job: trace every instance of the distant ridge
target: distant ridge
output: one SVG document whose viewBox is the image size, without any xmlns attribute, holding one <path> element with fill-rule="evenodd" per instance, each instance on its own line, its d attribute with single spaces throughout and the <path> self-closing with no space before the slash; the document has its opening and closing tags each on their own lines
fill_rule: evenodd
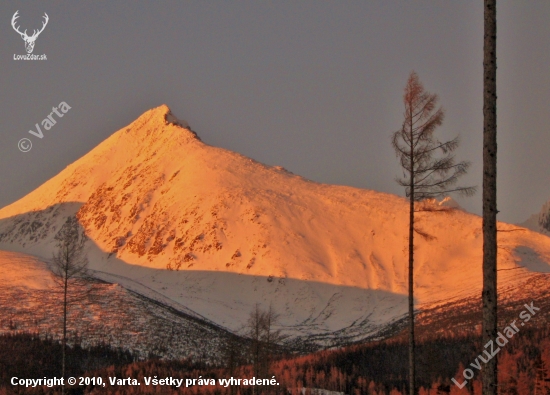
<svg viewBox="0 0 550 395">
<path fill-rule="evenodd" d="M 518 225 L 540 233 L 545 235 L 550 236 L 550 200 L 544 204 L 539 212 L 539 213 L 534 214 L 525 221 L 519 224 Z"/>
</svg>

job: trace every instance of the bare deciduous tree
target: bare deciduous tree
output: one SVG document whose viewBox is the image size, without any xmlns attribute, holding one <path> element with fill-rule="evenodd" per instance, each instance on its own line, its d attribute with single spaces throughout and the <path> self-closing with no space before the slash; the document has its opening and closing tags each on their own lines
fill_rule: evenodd
<svg viewBox="0 0 550 395">
<path fill-rule="evenodd" d="M 496 0 L 484 0 L 484 58 L 483 63 L 484 73 L 483 115 L 484 119 L 483 132 L 483 225 L 483 288 L 482 292 L 483 318 L 483 345 L 497 337 L 497 226 L 496 222 L 497 210 L 496 190 L 497 174 L 497 163 L 496 82 Z M 483 369 L 482 380 L 482 391 L 484 395 L 497 395 L 497 357 L 490 359 Z"/>
<path fill-rule="evenodd" d="M 63 298 L 63 324 L 62 347 L 62 377 L 65 377 L 66 359 L 67 327 L 67 318 L 68 308 L 70 304 L 69 295 L 69 287 L 78 283 L 86 280 L 88 260 L 85 255 L 84 248 L 87 238 L 85 234 L 81 229 L 76 217 L 70 216 L 55 237 L 57 249 L 54 253 L 51 263 L 51 268 L 53 275 L 54 282 Z M 62 393 L 64 393 L 64 387 L 62 387 Z"/>
<path fill-rule="evenodd" d="M 279 316 L 271 306 L 266 310 L 262 310 L 257 303 L 250 314 L 245 330 L 245 334 L 251 341 L 249 355 L 254 371 L 255 378 L 267 378 L 269 373 L 269 367 L 273 356 L 281 350 L 281 343 L 287 338 L 280 329 L 274 328 L 278 321 Z"/>
<path fill-rule="evenodd" d="M 223 364 L 225 366 L 228 378 L 235 377 L 238 371 L 238 367 L 246 363 L 247 347 L 243 345 L 243 338 L 233 334 L 228 334 L 224 339 L 221 347 Z M 230 395 L 236 395 L 239 389 L 233 385 L 229 385 L 229 391 Z"/>
<path fill-rule="evenodd" d="M 434 135 L 434 130 L 443 123 L 444 113 L 441 107 L 437 108 L 438 96 L 425 91 L 416 73 L 412 71 L 407 82 L 403 98 L 405 108 L 404 119 L 401 129 L 395 132 L 392 137 L 392 145 L 404 171 L 404 178 L 395 180 L 401 185 L 405 187 L 406 195 L 409 199 L 409 257 L 408 261 L 409 311 L 409 388 L 410 395 L 415 395 L 415 350 L 414 327 L 414 278 L 413 274 L 414 258 L 414 232 L 418 233 L 424 237 L 430 237 L 426 233 L 415 227 L 415 202 L 438 197 L 452 192 L 456 192 L 466 195 L 472 195 L 475 191 L 475 187 L 459 187 L 455 186 L 460 176 L 465 174 L 469 166 L 468 162 L 456 162 L 452 154 L 459 144 L 458 137 L 446 142 L 440 142 Z M 420 211 L 430 211 L 425 204 Z"/>
</svg>

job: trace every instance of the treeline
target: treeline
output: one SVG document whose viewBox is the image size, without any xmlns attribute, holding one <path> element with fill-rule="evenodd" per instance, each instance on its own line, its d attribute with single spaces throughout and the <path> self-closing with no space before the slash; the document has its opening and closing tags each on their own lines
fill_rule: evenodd
<svg viewBox="0 0 550 395">
<path fill-rule="evenodd" d="M 400 339 L 393 339 L 348 347 L 337 350 L 328 350 L 304 356 L 284 357 L 271 361 L 267 375 L 270 379 L 274 375 L 279 385 L 275 386 L 223 386 L 218 384 L 218 379 L 234 378 L 249 379 L 258 371 L 254 364 L 219 368 L 210 367 L 204 364 L 190 361 L 168 361 L 156 360 L 123 362 L 131 355 L 112 350 L 85 351 L 76 347 L 69 352 L 71 360 L 78 362 L 78 369 L 70 362 L 67 369 L 75 376 L 102 377 L 105 382 L 111 377 L 138 379 L 140 386 L 115 386 L 75 388 L 68 390 L 67 394 L 175 394 L 184 393 L 200 395 L 258 395 L 262 394 L 329 395 L 315 390 L 320 389 L 354 395 L 397 395 L 406 393 L 408 382 L 407 342 Z M 480 375 L 478 370 L 469 366 L 484 349 L 479 336 L 471 335 L 459 338 L 431 338 L 418 343 L 417 361 L 419 394 L 481 394 Z M 503 347 L 499 353 L 499 372 L 500 394 L 523 395 L 535 394 L 550 395 L 550 329 L 544 328 L 525 330 Z M 2 338 L 0 354 L 2 358 L 2 383 L 10 374 L 33 378 L 56 375 L 51 365 L 51 352 L 60 352 L 59 346 L 49 340 L 40 340 L 33 336 Z M 143 378 L 156 376 L 160 379 L 168 377 L 215 379 L 216 385 L 177 388 L 173 386 L 145 386 Z M 462 369 L 470 367 L 475 373 L 474 378 L 461 390 L 450 380 L 454 378 L 461 384 L 464 380 Z M 31 394 L 56 394 L 56 389 L 42 388 L 24 392 Z M 7 357 L 11 354 L 15 356 L 19 354 L 9 372 L 5 369 Z M 102 368 L 81 369 L 86 363 L 104 364 Z M 30 343 L 21 347 L 28 352 L 20 353 L 18 343 Z M 13 389 L 10 384 L 3 389 Z"/>
<path fill-rule="evenodd" d="M 407 343 L 399 340 L 388 340 L 337 350 L 328 350 L 305 356 L 279 359 L 271 363 L 269 374 L 275 376 L 280 385 L 275 387 L 239 387 L 235 388 L 211 387 L 192 387 L 185 390 L 169 389 L 177 393 L 184 392 L 196 394 L 235 394 L 248 395 L 264 393 L 291 393 L 297 395 L 305 388 L 312 394 L 316 388 L 356 395 L 363 394 L 390 395 L 406 394 L 408 377 Z M 418 382 L 421 394 L 482 394 L 478 374 L 461 390 L 452 383 L 451 378 L 456 378 L 458 382 L 463 383 L 462 371 L 484 350 L 480 337 L 469 336 L 461 338 L 432 338 L 418 344 Z M 526 395 L 535 393 L 535 384 L 539 395 L 550 395 L 550 329 L 543 328 L 538 330 L 523 331 L 522 336 L 512 339 L 500 352 L 499 372 L 502 394 Z M 132 365 L 132 378 L 154 374 L 159 377 L 224 378 L 231 377 L 225 369 L 183 371 L 157 363 L 152 366 L 146 362 Z M 232 377 L 249 378 L 254 374 L 253 365 L 247 365 L 234 370 Z M 111 394 L 139 393 L 127 388 L 113 388 Z M 151 393 L 160 390 L 150 387 Z"/>
<path fill-rule="evenodd" d="M 60 377 L 60 365 L 62 349 L 60 342 L 47 336 L 42 338 L 37 334 L 21 333 L 23 334 L 8 334 L 0 336 L 0 388 L 12 388 L 10 381 L 12 377 L 27 378 Z M 127 365 L 137 360 L 130 352 L 114 348 L 106 344 L 101 344 L 84 349 L 77 338 L 74 347 L 67 347 L 67 376 L 77 376 L 113 365 Z"/>
<path fill-rule="evenodd" d="M 281 370 L 282 376 L 286 380 L 296 374 L 295 382 L 302 382 L 305 387 L 323 388 L 353 394 L 390 394 L 394 395 L 407 393 L 408 372 L 407 345 L 406 341 L 390 340 L 333 351 L 326 351 L 295 360 L 300 367 L 295 369 L 291 364 Z M 473 336 L 458 338 L 431 338 L 418 343 L 417 353 L 417 377 L 420 394 L 481 394 L 479 371 L 470 365 L 484 349 L 480 336 Z M 521 336 L 515 337 L 499 351 L 499 372 L 500 394 L 533 395 L 536 385 L 538 395 L 550 395 L 550 330 L 546 328 L 523 331 Z M 460 384 L 465 380 L 462 374 L 464 368 L 471 368 L 476 374 L 461 391 L 450 379 L 455 378 Z"/>
</svg>

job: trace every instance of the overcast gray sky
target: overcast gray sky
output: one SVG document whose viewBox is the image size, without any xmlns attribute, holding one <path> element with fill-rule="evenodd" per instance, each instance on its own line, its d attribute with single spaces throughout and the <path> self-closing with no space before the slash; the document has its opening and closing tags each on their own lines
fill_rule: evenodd
<svg viewBox="0 0 550 395">
<path fill-rule="evenodd" d="M 148 109 L 166 103 L 178 117 L 186 120 L 205 142 L 233 150 L 270 165 L 278 165 L 318 182 L 341 184 L 404 195 L 393 179 L 401 173 L 390 145 L 390 133 L 400 127 L 403 112 L 402 93 L 409 72 L 415 69 L 427 90 L 438 94 L 447 116 L 438 132 L 443 139 L 460 134 L 462 142 L 456 156 L 474 164 L 462 183 L 481 186 L 482 156 L 482 59 L 483 15 L 482 0 L 472 1 L 308 1 L 78 1 L 4 1 L 0 3 L 0 60 L 2 88 L 0 102 L 0 207 L 9 204 L 37 187 Z M 550 196 L 550 1 L 498 1 L 498 202 L 500 220 L 519 223 L 538 210 Z M 11 18 L 18 9 L 21 30 L 39 29 L 45 11 L 50 21 L 37 39 L 33 54 L 46 54 L 47 61 L 14 60 L 14 54 L 25 54 L 24 40 L 11 28 Z M 28 133 L 63 100 L 73 108 L 40 139 Z M 469 210 L 481 214 L 481 193 L 458 201 Z M 16 144 L 26 136 L 33 144 L 31 152 L 21 153 Z"/>
</svg>

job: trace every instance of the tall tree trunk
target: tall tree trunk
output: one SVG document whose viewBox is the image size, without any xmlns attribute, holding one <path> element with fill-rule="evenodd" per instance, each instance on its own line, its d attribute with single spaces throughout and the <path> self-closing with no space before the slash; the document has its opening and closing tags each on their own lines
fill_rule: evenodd
<svg viewBox="0 0 550 395">
<path fill-rule="evenodd" d="M 411 144 L 411 161 L 410 184 L 410 193 L 409 234 L 409 267 L 408 271 L 409 289 L 409 298 L 408 296 L 409 308 L 409 395 L 415 395 L 415 353 L 414 322 L 414 274 L 413 270 L 414 264 L 414 172 L 413 147 Z M 412 121 L 411 123 L 411 131 L 412 129 Z"/>
<path fill-rule="evenodd" d="M 66 358 L 66 330 L 67 324 L 66 326 L 67 320 L 67 300 L 68 278 L 67 273 L 65 273 L 64 291 L 63 314 L 63 327 L 62 350 L 62 378 L 66 377 L 65 376 Z M 64 384 L 62 387 L 62 394 L 64 394 Z"/>
<path fill-rule="evenodd" d="M 483 140 L 483 289 L 482 293 L 483 313 L 483 345 L 497 337 L 497 237 L 496 218 L 497 212 L 496 191 L 497 173 L 496 168 L 497 162 L 496 83 L 496 0 L 484 0 L 484 78 L 483 113 L 484 117 Z M 497 395 L 497 360 L 496 355 L 484 366 L 482 380 L 482 395 Z"/>
</svg>

